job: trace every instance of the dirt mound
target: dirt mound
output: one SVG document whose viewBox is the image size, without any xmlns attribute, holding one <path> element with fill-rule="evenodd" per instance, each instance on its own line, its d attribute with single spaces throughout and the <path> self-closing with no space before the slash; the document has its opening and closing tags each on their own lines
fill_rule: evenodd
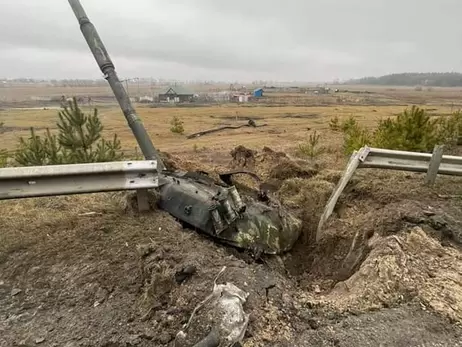
<svg viewBox="0 0 462 347">
<path fill-rule="evenodd" d="M 197 171 L 205 172 L 211 177 L 217 181 L 219 181 L 219 172 L 223 171 L 223 170 L 211 165 L 205 164 L 199 161 L 195 160 L 189 160 L 182 157 L 169 154 L 170 153 L 161 152 L 160 155 L 162 160 L 163 160 L 167 170 L 172 171 L 199 172 Z"/>
<path fill-rule="evenodd" d="M 243 167 L 243 168 L 252 167 L 255 165 L 255 158 L 256 152 L 245 147 L 241 145 L 239 145 L 230 152 L 230 153 L 232 157 L 232 166 Z"/>
<path fill-rule="evenodd" d="M 369 240 L 368 245 L 371 249 L 367 257 L 357 272 L 346 281 L 338 283 L 324 299 L 331 302 L 338 308 L 345 309 L 370 310 L 394 305 L 414 299 L 419 300 L 424 308 L 429 307 L 455 321 L 462 321 L 462 254 L 457 250 L 448 247 L 444 247 L 436 240 L 429 236 L 419 227 L 415 227 L 399 234 L 386 237 L 375 236 Z"/>
<path fill-rule="evenodd" d="M 159 155 L 160 157 L 163 162 L 164 162 L 166 169 L 171 171 L 178 170 L 179 168 L 179 158 L 177 158 L 170 154 L 166 152 L 161 152 L 160 150 Z"/>
<path fill-rule="evenodd" d="M 284 180 L 297 177 L 298 178 L 310 178 L 318 174 L 318 170 L 311 168 L 303 168 L 298 164 L 292 161 L 287 160 L 287 161 L 274 165 L 270 170 L 268 175 L 270 179 Z"/>
<path fill-rule="evenodd" d="M 319 172 L 316 168 L 308 162 L 303 160 L 296 160 L 291 158 L 283 152 L 277 152 L 268 147 L 264 147 L 260 152 L 242 146 L 238 146 L 231 151 L 232 159 L 228 166 L 233 169 L 240 168 L 250 170 L 254 172 L 265 180 L 277 180 L 282 181 L 287 179 L 296 177 L 301 178 L 309 178 L 314 176 Z"/>
<path fill-rule="evenodd" d="M 447 213 L 447 209 L 433 208 L 421 203 L 411 201 L 406 203 L 402 202 L 388 205 L 378 210 L 364 214 L 361 218 L 356 217 L 355 221 L 337 220 L 329 227 L 322 242 L 310 250 L 311 255 L 303 256 L 307 251 L 297 250 L 287 260 L 286 266 L 290 269 L 298 269 L 301 263 L 306 264 L 306 273 L 293 272 L 300 277 L 300 283 L 313 289 L 313 294 L 302 294 L 304 300 L 312 305 L 327 306 L 341 312 L 366 312 L 371 310 L 392 307 L 403 303 L 416 302 L 424 309 L 430 309 L 457 322 L 462 322 L 462 256 L 458 234 L 460 221 Z M 296 262 L 291 264 L 295 256 Z"/>
<path fill-rule="evenodd" d="M 265 146 L 262 149 L 262 156 L 268 159 L 268 158 L 272 158 L 272 160 L 284 158 L 288 158 L 287 153 L 275 151 L 269 147 Z"/>
<path fill-rule="evenodd" d="M 174 171 L 178 170 L 189 171 L 195 171 L 207 169 L 199 163 L 184 159 L 180 157 L 172 155 L 168 153 L 164 152 L 160 152 L 160 156 L 165 165 L 167 170 Z"/>
</svg>

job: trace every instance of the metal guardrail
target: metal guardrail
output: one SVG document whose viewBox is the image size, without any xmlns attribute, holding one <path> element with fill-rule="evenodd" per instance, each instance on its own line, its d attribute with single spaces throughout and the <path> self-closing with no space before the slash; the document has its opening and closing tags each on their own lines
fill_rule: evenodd
<svg viewBox="0 0 462 347">
<path fill-rule="evenodd" d="M 318 224 L 316 239 L 320 240 L 323 226 L 331 215 L 341 194 L 352 177 L 358 168 L 374 168 L 426 173 L 425 183 L 429 185 L 434 183 L 438 174 L 445 175 L 462 176 L 462 157 L 456 156 L 443 155 L 443 146 L 435 146 L 433 154 L 426 153 L 392 150 L 376 148 L 371 148 L 366 146 L 353 153 L 342 176 L 336 186 L 330 197 Z"/>
<path fill-rule="evenodd" d="M 430 153 L 425 153 L 402 151 L 373 148 L 364 147 L 357 152 L 365 157 L 360 162 L 358 166 L 360 168 L 373 168 L 388 169 L 424 173 L 428 172 L 430 164 L 434 155 Z M 456 156 L 442 155 L 438 167 L 437 174 L 462 176 L 462 157 Z"/>
<path fill-rule="evenodd" d="M 117 191 L 130 190 L 145 191 L 159 186 L 159 180 L 156 160 L 146 160 L 144 161 L 130 161 L 60 165 L 7 168 L 0 169 L 0 200 L 37 197 Z"/>
<path fill-rule="evenodd" d="M 136 190 L 138 194 L 138 204 L 141 211 L 149 208 L 147 198 L 146 190 L 159 187 L 159 179 L 156 160 L 145 160 L 141 161 L 132 161 L 41 166 L 0 169 L 0 200 L 37 197 L 131 190 Z M 353 153 L 341 178 L 331 195 L 319 222 L 316 239 L 320 240 L 322 227 L 332 213 L 338 199 L 353 175 L 357 168 L 375 168 L 427 173 L 426 184 L 433 184 L 438 174 L 447 175 L 462 176 L 462 157 L 443 155 L 443 146 L 435 146 L 433 154 L 364 147 Z"/>
</svg>

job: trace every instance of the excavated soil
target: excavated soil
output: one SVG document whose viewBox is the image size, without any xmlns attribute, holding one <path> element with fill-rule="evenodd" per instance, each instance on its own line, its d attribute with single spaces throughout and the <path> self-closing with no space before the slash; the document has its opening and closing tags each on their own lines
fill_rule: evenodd
<svg viewBox="0 0 462 347">
<path fill-rule="evenodd" d="M 189 329 L 187 338 L 180 341 L 176 336 L 188 321 L 195 307 L 211 293 L 217 275 L 226 267 L 216 283 L 232 283 L 249 294 L 243 308 L 250 318 L 242 346 L 462 346 L 462 217 L 461 187 L 457 179 L 441 178 L 434 188 L 424 187 L 422 175 L 365 170 L 357 173 L 340 200 L 320 242 L 314 243 L 317 220 L 341 173 L 308 161 L 291 159 L 288 155 L 266 148 L 260 151 L 238 147 L 231 154 L 230 169 L 246 168 L 259 174 L 273 198 L 278 198 L 304 221 L 304 233 L 294 249 L 285 255 L 254 260 L 245 252 L 215 243 L 212 239 L 185 228 L 164 212 L 155 210 L 146 214 L 138 214 L 133 207 L 133 198 L 124 194 L 105 194 L 2 202 L 0 221 L 0 346 L 63 346 L 68 347 L 191 346 L 211 331 L 201 311 Z M 169 156 L 168 165 L 175 168 L 198 169 L 193 163 Z M 244 176 L 237 179 L 242 184 L 256 184 Z M 225 168 L 215 168 L 213 175 Z"/>
</svg>

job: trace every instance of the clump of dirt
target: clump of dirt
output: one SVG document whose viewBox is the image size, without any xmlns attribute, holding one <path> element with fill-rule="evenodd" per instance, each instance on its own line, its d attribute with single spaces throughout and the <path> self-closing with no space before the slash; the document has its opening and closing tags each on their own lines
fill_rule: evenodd
<svg viewBox="0 0 462 347">
<path fill-rule="evenodd" d="M 256 152 L 241 145 L 239 145 L 231 151 L 232 160 L 232 164 L 231 166 L 243 167 L 244 168 L 250 167 L 254 167 L 255 163 L 255 158 Z"/>
<path fill-rule="evenodd" d="M 161 152 L 160 150 L 159 155 L 161 159 L 164 163 L 166 167 L 167 170 L 172 171 L 178 170 L 180 165 L 179 164 L 179 158 L 176 158 L 172 155 L 166 152 Z"/>
<path fill-rule="evenodd" d="M 238 146 L 231 151 L 232 160 L 229 164 L 229 167 L 234 169 L 239 168 L 250 170 L 260 176 L 263 180 L 276 181 L 282 182 L 287 179 L 296 177 L 301 178 L 308 178 L 313 177 L 318 174 L 318 169 L 306 161 L 300 160 L 295 160 L 289 157 L 286 153 L 275 151 L 268 147 L 264 147 L 261 152 L 247 148 L 243 146 Z"/>
<path fill-rule="evenodd" d="M 318 174 L 318 170 L 311 168 L 303 168 L 298 164 L 292 161 L 284 161 L 286 162 L 279 163 L 273 166 L 270 171 L 268 175 L 270 179 L 283 180 L 294 178 L 310 178 L 315 176 Z"/>
<path fill-rule="evenodd" d="M 288 158 L 287 154 L 283 152 L 279 151 L 275 151 L 269 147 L 265 146 L 262 148 L 262 152 L 263 156 L 268 157 L 266 158 L 270 157 L 275 159 L 280 158 Z"/>
<path fill-rule="evenodd" d="M 167 170 L 172 171 L 201 172 L 205 172 L 215 179 L 219 179 L 218 174 L 216 168 L 209 165 L 204 164 L 198 161 L 193 161 L 186 159 L 179 156 L 172 155 L 164 152 L 160 152 L 160 156 L 166 166 Z"/>
<path fill-rule="evenodd" d="M 168 153 L 164 152 L 160 152 L 160 156 L 166 167 L 170 171 L 182 170 L 185 171 L 197 171 L 204 170 L 204 167 L 199 163 L 184 159 L 180 157 L 172 155 Z"/>
</svg>

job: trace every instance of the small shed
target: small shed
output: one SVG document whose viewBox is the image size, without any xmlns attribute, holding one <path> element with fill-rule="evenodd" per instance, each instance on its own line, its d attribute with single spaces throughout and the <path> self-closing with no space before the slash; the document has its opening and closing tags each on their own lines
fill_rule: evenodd
<svg viewBox="0 0 462 347">
<path fill-rule="evenodd" d="M 154 100 L 155 99 L 151 96 L 146 95 L 141 97 L 140 97 L 138 101 L 141 103 L 152 103 Z"/>
<path fill-rule="evenodd" d="M 194 93 L 186 89 L 185 87 L 181 86 L 171 86 L 163 93 L 159 94 L 159 101 L 164 102 L 175 102 L 173 103 L 189 102 L 193 101 L 194 97 Z"/>
<path fill-rule="evenodd" d="M 235 102 L 241 103 L 248 102 L 250 100 L 251 96 L 250 94 L 242 93 L 238 93 L 240 94 L 236 94 L 232 95 L 231 100 Z"/>
<path fill-rule="evenodd" d="M 239 95 L 238 100 L 238 101 L 242 103 L 243 102 L 248 102 L 249 100 L 249 95 Z"/>
<path fill-rule="evenodd" d="M 253 96 L 256 97 L 262 97 L 263 95 L 263 90 L 262 88 L 258 88 L 253 91 Z"/>
</svg>

